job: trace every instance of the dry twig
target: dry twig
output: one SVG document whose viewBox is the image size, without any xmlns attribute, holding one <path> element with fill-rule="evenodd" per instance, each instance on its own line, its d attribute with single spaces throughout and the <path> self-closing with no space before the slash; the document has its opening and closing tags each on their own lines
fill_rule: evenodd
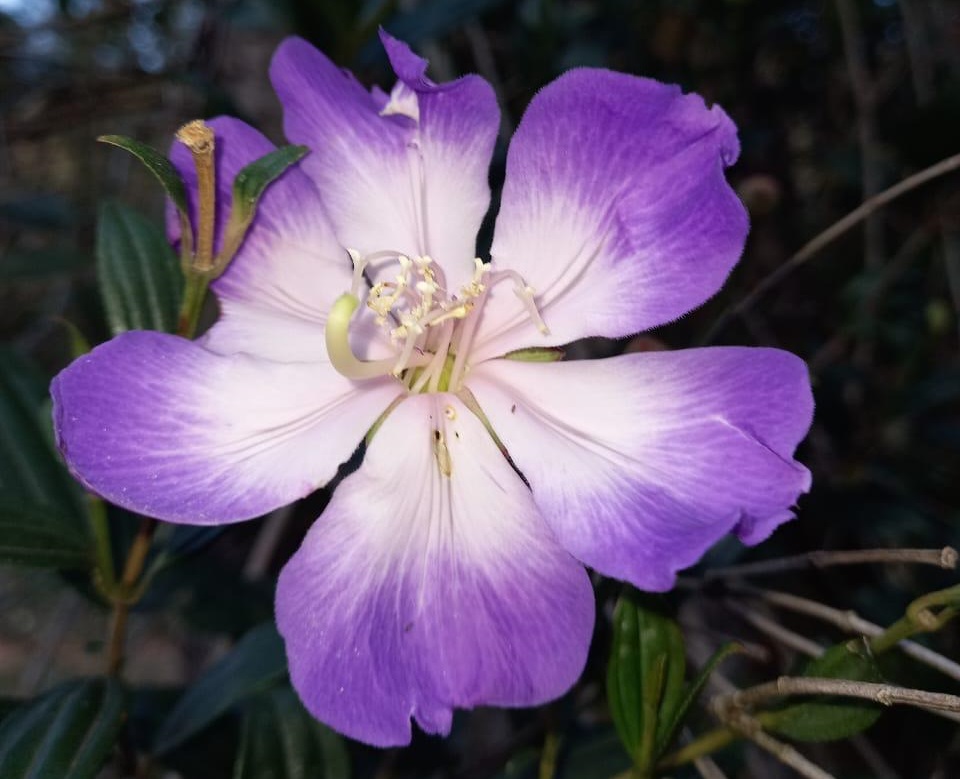
<svg viewBox="0 0 960 779">
<path fill-rule="evenodd" d="M 874 563 L 926 564 L 949 570 L 955 569 L 958 562 L 958 552 L 953 548 L 948 546 L 941 549 L 870 549 L 847 551 L 814 551 L 798 555 L 715 569 L 705 572 L 704 581 L 737 577 L 769 575 L 808 568 L 820 568 L 844 565 Z"/>
<path fill-rule="evenodd" d="M 866 201 L 812 239 L 785 262 L 762 280 L 738 302 L 724 309 L 700 341 L 710 343 L 732 318 L 747 310 L 772 288 L 824 248 L 890 202 L 926 183 L 960 168 L 960 154 L 955 154 L 903 180 Z"/>
</svg>

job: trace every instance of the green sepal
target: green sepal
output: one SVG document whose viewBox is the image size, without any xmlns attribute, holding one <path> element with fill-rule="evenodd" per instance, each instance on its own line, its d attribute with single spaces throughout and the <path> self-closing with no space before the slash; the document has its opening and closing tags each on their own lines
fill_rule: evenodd
<svg viewBox="0 0 960 779">
<path fill-rule="evenodd" d="M 0 726 L 0 775 L 5 779 L 36 779 L 40 777 L 62 777 L 72 779 L 95 779 L 115 745 L 125 714 L 125 694 L 119 682 L 111 678 L 70 680 L 56 687 L 39 698 L 25 703 L 6 716 Z"/>
<path fill-rule="evenodd" d="M 516 350 L 508 353 L 504 355 L 504 359 L 528 362 L 546 363 L 559 361 L 564 358 L 565 353 L 561 348 L 555 347 L 532 347 Z"/>
<path fill-rule="evenodd" d="M 232 184 L 232 201 L 230 217 L 225 230 L 223 248 L 217 262 L 213 277 L 222 273 L 241 246 L 248 229 L 253 220 L 258 202 L 266 188 L 290 167 L 304 157 L 310 151 L 306 146 L 288 145 L 279 148 L 247 165 L 239 171 Z"/>
<path fill-rule="evenodd" d="M 875 723 L 882 713 L 882 706 L 864 701 L 852 701 L 848 698 L 821 698 L 813 701 L 794 704 L 780 710 L 771 720 L 768 729 L 794 740 L 806 742 L 823 742 L 845 739 L 864 731 Z M 884 681 L 874 657 L 863 647 L 857 646 L 855 641 L 831 647 L 821 656 L 810 661 L 804 669 L 803 676 L 808 677 L 842 679 L 878 683 Z"/>
</svg>

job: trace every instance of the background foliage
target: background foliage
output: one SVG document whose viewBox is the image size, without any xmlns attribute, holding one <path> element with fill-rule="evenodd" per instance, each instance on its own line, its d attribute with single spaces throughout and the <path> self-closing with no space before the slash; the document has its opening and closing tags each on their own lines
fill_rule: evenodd
<svg viewBox="0 0 960 779">
<path fill-rule="evenodd" d="M 448 741 L 418 737 L 409 749 L 384 753 L 345 743 L 308 718 L 286 684 L 283 653 L 270 622 L 274 576 L 326 502 L 322 492 L 267 519 L 225 529 L 161 527 L 148 562 L 151 585 L 131 616 L 124 683 L 92 680 L 102 672 L 109 612 L 90 568 L 125 559 L 138 519 L 88 499 L 60 466 L 50 440 L 46 383 L 74 355 L 126 328 L 175 326 L 179 276 L 161 235 L 162 191 L 131 155 L 93 143 L 97 135 L 120 132 L 165 150 L 178 126 L 195 117 L 227 113 L 245 118 L 282 144 L 279 109 L 266 77 L 269 56 L 284 34 L 302 34 L 369 83 L 391 83 L 374 31 L 380 23 L 430 58 L 435 80 L 478 71 L 495 85 L 504 112 L 492 176 L 495 192 L 502 181 L 506 142 L 535 91 L 570 66 L 603 66 L 672 81 L 723 105 L 740 126 L 744 154 L 730 176 L 751 211 L 752 233 L 744 259 L 718 298 L 677 323 L 626 342 L 591 341 L 576 347 L 589 356 L 710 342 L 779 345 L 808 359 L 814 380 L 818 414 L 799 456 L 814 471 L 814 489 L 801 503 L 800 518 L 756 551 L 722 542 L 692 575 L 742 562 L 819 549 L 943 546 L 957 540 L 960 512 L 960 175 L 940 177 L 895 201 L 819 252 L 741 313 L 716 326 L 725 307 L 742 300 L 808 240 L 863 201 L 920 169 L 960 151 L 960 8 L 948 0 L 672 0 L 384 0 L 229 0 L 0 0 L 0 338 L 0 561 L 0 606 L 0 776 L 147 776 L 162 767 L 189 777 L 585 777 L 612 776 L 661 742 L 694 676 L 714 651 L 736 637 L 748 650 L 724 661 L 722 671 L 742 688 L 803 667 L 804 647 L 762 625 L 767 619 L 822 647 L 838 645 L 846 634 L 823 621 L 776 608 L 728 584 L 690 585 L 658 602 L 618 600 L 620 585 L 599 582 L 600 619 L 587 672 L 568 697 L 539 711 L 461 713 Z M 947 777 L 960 775 L 957 724 L 914 709 L 878 709 L 807 703 L 771 728 L 839 777 Z M 920 594 L 956 583 L 956 576 L 930 567 L 879 564 L 792 571 L 761 583 L 891 626 Z M 834 648 L 812 675 L 889 679 L 908 686 L 957 693 L 957 682 L 897 654 L 851 658 Z M 728 776 L 778 777 L 795 774 L 762 751 L 739 743 L 716 756 Z M 942 656 L 960 656 L 958 630 L 951 624 L 928 639 Z M 701 734 L 713 725 L 701 706 L 683 726 Z M 665 686 L 649 693 L 660 653 L 669 659 Z M 109 544 L 97 546 L 89 528 L 109 527 Z M 844 722 L 855 737 L 826 746 Z M 635 660 L 607 664 L 612 646 Z M 680 634 L 650 606 L 679 621 Z"/>
</svg>

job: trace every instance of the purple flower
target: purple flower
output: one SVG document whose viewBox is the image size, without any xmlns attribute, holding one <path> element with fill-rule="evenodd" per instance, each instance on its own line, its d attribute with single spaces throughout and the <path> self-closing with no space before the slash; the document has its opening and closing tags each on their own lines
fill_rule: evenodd
<svg viewBox="0 0 960 779">
<path fill-rule="evenodd" d="M 586 336 L 622 337 L 675 319 L 715 294 L 740 255 L 748 226 L 745 211 L 723 176 L 739 154 L 735 127 L 723 111 L 668 85 L 599 69 L 568 71 L 534 97 L 512 141 L 489 265 L 475 260 L 475 238 L 490 201 L 486 174 L 500 120 L 492 89 L 477 75 L 438 85 L 425 77 L 426 62 L 386 34 L 382 39 L 399 80 L 392 93 L 369 92 L 301 39 L 281 45 L 270 73 L 285 110 L 286 135 L 313 151 L 268 190 L 240 253 L 214 287 L 222 310 L 219 322 L 196 342 L 154 332 L 126 332 L 69 366 L 53 383 L 58 440 L 72 471 L 88 488 L 129 509 L 176 523 L 221 524 L 258 516 L 325 485 L 374 426 L 362 467 L 343 481 L 279 579 L 275 604 L 295 687 L 313 715 L 346 734 L 378 746 L 408 743 L 411 716 L 429 733 L 446 733 L 456 707 L 536 705 L 564 693 L 582 672 L 593 627 L 595 602 L 584 565 L 647 590 L 667 590 L 681 570 L 728 532 L 756 544 L 793 515 L 790 508 L 811 479 L 791 455 L 811 423 L 812 403 L 806 367 L 795 355 L 768 348 L 709 348 L 570 362 L 532 361 L 530 349 L 561 345 Z M 234 119 L 216 119 L 221 225 L 228 208 L 230 182 L 240 167 L 273 148 L 259 133 Z M 173 154 L 191 189 L 196 181 L 184 148 Z"/>
</svg>

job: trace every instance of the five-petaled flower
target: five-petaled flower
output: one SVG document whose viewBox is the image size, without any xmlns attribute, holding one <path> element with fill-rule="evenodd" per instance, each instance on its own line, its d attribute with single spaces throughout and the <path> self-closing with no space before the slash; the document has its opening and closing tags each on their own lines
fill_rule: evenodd
<svg viewBox="0 0 960 779">
<path fill-rule="evenodd" d="M 301 39 L 282 44 L 270 72 L 285 111 L 285 134 L 313 151 L 266 192 L 247 239 L 227 272 L 213 286 L 221 307 L 220 321 L 196 342 L 154 332 L 127 332 L 74 362 L 53 383 L 58 441 L 73 472 L 89 489 L 131 510 L 172 522 L 217 525 L 259 516 L 325 485 L 375 426 L 360 469 L 345 478 L 279 578 L 275 606 L 294 684 L 310 712 L 343 733 L 379 746 L 408 743 L 411 716 L 429 733 L 448 732 L 454 707 L 535 705 L 564 693 L 583 669 L 594 620 L 594 598 L 584 565 L 647 590 L 664 590 L 716 540 L 732 532 L 748 543 L 759 542 L 787 519 L 810 474 L 791 457 L 811 421 L 812 403 L 806 366 L 789 352 L 755 348 L 708 348 L 563 362 L 518 361 L 516 351 L 562 345 L 587 336 L 623 337 L 673 320 L 713 295 L 740 256 L 748 226 L 745 211 L 723 176 L 739 154 L 735 127 L 721 109 L 652 80 L 596 69 L 570 70 L 535 96 L 511 142 L 489 264 L 475 259 L 477 234 L 490 202 L 487 172 L 500 120 L 491 87 L 476 75 L 437 85 L 425 77 L 426 63 L 400 42 L 382 35 L 398 81 L 390 94 L 367 90 Z M 263 136 L 237 120 L 213 120 L 217 137 L 220 226 L 228 213 L 231 179 L 242 166 L 273 148 Z M 177 144 L 172 156 L 195 194 L 196 178 L 185 150 Z"/>
</svg>

